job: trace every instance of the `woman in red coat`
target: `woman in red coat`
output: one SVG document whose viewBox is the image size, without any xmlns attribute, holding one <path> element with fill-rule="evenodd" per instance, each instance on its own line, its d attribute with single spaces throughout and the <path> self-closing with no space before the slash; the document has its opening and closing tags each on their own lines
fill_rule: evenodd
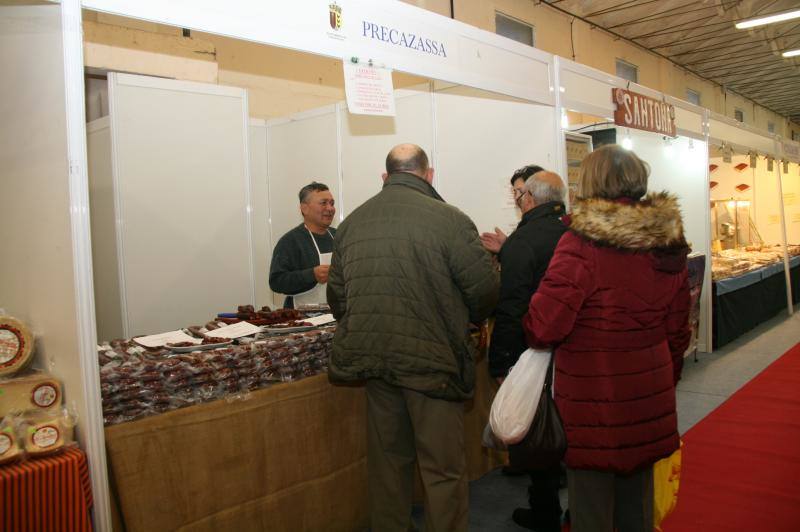
<svg viewBox="0 0 800 532">
<path fill-rule="evenodd" d="M 572 532 L 601 531 L 653 531 L 653 492 L 652 465 L 678 448 L 675 390 L 690 337 L 686 256 L 688 252 L 677 199 L 665 193 L 646 195 L 649 167 L 633 153 L 616 145 L 601 147 L 583 160 L 578 193 L 569 221 L 570 229 L 560 240 L 546 274 L 531 302 L 523 323 L 529 345 L 536 347 L 553 346 L 555 359 L 554 393 L 567 435 L 568 447 L 565 459 L 568 470 L 569 502 Z"/>
</svg>

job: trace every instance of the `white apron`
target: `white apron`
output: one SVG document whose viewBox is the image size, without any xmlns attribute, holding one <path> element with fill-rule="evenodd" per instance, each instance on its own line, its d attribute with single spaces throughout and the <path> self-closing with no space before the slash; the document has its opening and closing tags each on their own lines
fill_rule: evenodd
<svg viewBox="0 0 800 532">
<path fill-rule="evenodd" d="M 302 305 L 327 304 L 327 297 L 326 292 L 327 284 L 317 283 L 312 289 L 293 296 L 294 305 L 295 309 Z M 314 246 L 318 254 L 320 265 L 331 265 L 332 253 L 321 253 L 312 233 L 306 228 Z M 332 239 L 334 238 L 328 229 L 328 233 Z"/>
</svg>

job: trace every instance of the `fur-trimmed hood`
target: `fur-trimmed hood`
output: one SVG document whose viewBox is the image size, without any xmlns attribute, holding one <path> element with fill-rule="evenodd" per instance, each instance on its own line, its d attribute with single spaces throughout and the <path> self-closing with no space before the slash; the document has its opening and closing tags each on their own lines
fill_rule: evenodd
<svg viewBox="0 0 800 532">
<path fill-rule="evenodd" d="M 570 229 L 584 238 L 595 242 L 599 245 L 632 251 L 647 251 L 686 247 L 681 215 L 677 198 L 665 192 L 648 194 L 642 201 L 618 201 L 596 198 L 577 200 L 574 204 L 570 218 Z"/>
<path fill-rule="evenodd" d="M 677 198 L 665 192 L 648 194 L 642 201 L 622 200 L 611 200 L 596 198 L 576 201 L 568 221 L 570 229 L 580 236 L 601 246 L 610 247 L 631 252 L 649 252 L 652 257 L 654 268 L 660 271 L 676 273 L 686 268 L 687 256 L 690 251 L 684 236 L 682 220 Z"/>
</svg>

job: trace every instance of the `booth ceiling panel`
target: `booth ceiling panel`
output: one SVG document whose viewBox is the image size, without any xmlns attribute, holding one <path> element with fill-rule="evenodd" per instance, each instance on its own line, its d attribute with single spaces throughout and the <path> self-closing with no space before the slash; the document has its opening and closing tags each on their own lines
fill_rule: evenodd
<svg viewBox="0 0 800 532">
<path fill-rule="evenodd" d="M 786 50 L 800 48 L 800 18 L 747 30 L 736 30 L 735 23 L 745 19 L 779 13 L 800 7 L 799 0 L 543 0 L 545 4 L 577 17 L 659 54 L 698 76 L 713 81 L 800 124 L 800 58 L 782 58 L 781 53 Z M 764 89 L 776 88 L 772 93 L 786 98 L 767 98 Z"/>
</svg>

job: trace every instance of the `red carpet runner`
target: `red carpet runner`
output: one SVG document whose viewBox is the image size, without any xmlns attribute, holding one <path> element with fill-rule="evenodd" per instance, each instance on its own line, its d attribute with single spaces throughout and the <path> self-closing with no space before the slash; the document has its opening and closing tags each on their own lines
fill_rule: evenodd
<svg viewBox="0 0 800 532">
<path fill-rule="evenodd" d="M 664 532 L 704 531 L 800 532 L 800 343 L 769 366 L 684 435 L 682 474 L 677 509 L 662 524 Z"/>
</svg>

